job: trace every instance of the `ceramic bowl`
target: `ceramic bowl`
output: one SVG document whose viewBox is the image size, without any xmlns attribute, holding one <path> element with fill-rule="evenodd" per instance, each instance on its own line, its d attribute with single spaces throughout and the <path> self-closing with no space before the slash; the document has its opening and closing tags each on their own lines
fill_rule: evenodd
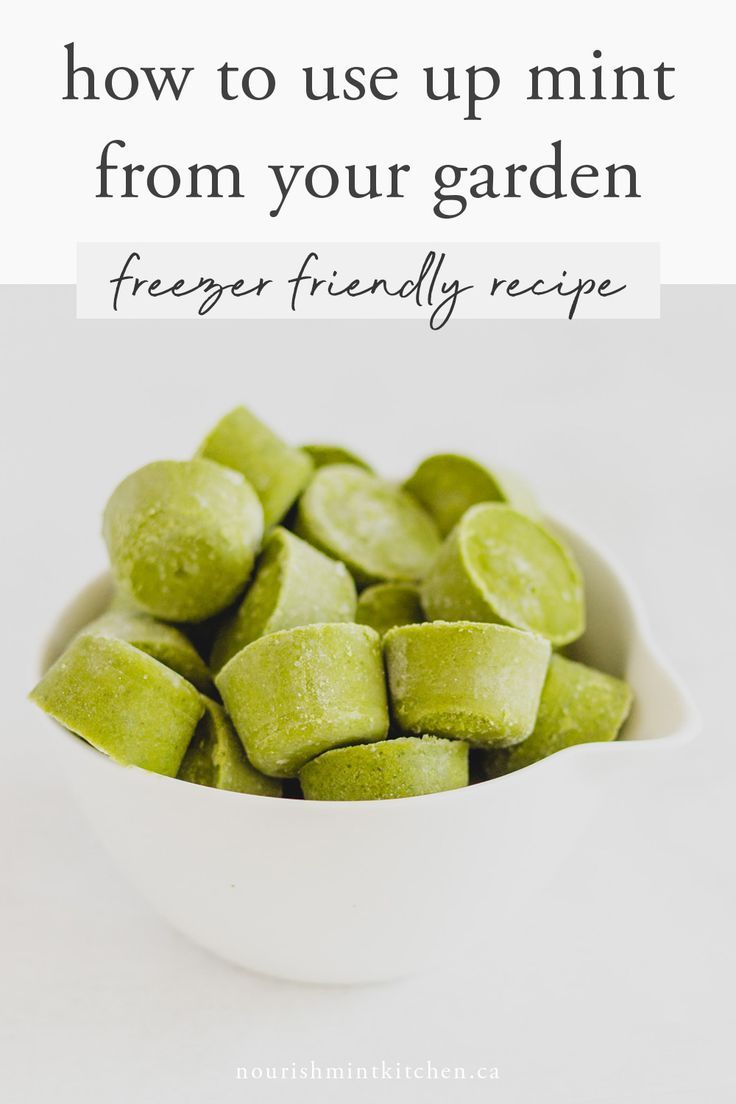
<svg viewBox="0 0 736 1104">
<path fill-rule="evenodd" d="M 636 702 L 621 741 L 577 746 L 510 775 L 442 794 L 380 802 L 327 803 L 273 799 L 214 790 L 118 765 L 40 714 L 38 720 L 84 811 L 114 859 L 160 914 L 202 947 L 254 971 L 300 981 L 328 983 L 372 982 L 407 975 L 471 948 L 475 941 L 503 939 L 509 916 L 533 905 L 556 866 L 569 855 L 607 789 L 648 773 L 655 787 L 664 759 L 697 730 L 697 718 L 686 691 L 657 652 L 633 589 L 609 558 L 573 528 L 553 523 L 577 554 L 586 578 L 589 626 L 574 655 L 629 680 Z M 41 658 L 44 669 L 55 659 L 73 633 L 103 610 L 111 592 L 108 578 L 101 578 L 85 589 L 58 618 Z"/>
</svg>

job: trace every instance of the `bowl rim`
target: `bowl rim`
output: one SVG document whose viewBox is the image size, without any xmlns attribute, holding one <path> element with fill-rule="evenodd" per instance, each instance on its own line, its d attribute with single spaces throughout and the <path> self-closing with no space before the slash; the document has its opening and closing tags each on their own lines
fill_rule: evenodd
<svg viewBox="0 0 736 1104">
<path fill-rule="evenodd" d="M 676 729 L 661 736 L 647 739 L 584 743 L 565 748 L 514 772 L 452 790 L 403 798 L 375 800 L 327 801 L 292 800 L 287 805 L 309 811 L 294 815 L 313 816 L 345 816 L 388 807 L 407 816 L 417 803 L 483 800 L 489 786 L 513 787 L 529 784 L 532 778 L 539 779 L 543 771 L 558 771 L 571 762 L 614 754 L 649 754 L 686 744 L 699 733 L 701 722 L 699 712 L 687 687 L 675 672 L 654 638 L 641 596 L 628 573 L 616 558 L 598 541 L 559 514 L 544 515 L 544 523 L 584 546 L 604 563 L 619 584 L 630 607 L 636 637 L 670 684 L 671 692 L 678 696 L 682 721 Z M 47 715 L 46 720 L 66 737 L 68 746 L 96 761 L 99 768 L 123 772 L 149 785 L 175 786 L 180 789 L 184 784 L 201 800 L 264 802 L 280 807 L 281 803 L 266 795 L 249 794 L 203 786 L 145 770 L 139 767 L 119 764 Z M 42 643 L 37 664 L 38 675 L 44 674 L 53 639 L 60 621 L 80 600 L 85 593 L 109 578 L 109 572 L 102 572 L 87 583 L 56 616 Z"/>
</svg>

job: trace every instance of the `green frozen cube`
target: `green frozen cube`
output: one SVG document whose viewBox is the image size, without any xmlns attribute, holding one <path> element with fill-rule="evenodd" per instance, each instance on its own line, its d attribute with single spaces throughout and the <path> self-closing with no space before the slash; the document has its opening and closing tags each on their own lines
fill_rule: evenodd
<svg viewBox="0 0 736 1104">
<path fill-rule="evenodd" d="M 487 753 L 483 760 L 489 778 L 505 774 L 531 764 L 565 748 L 584 743 L 610 741 L 615 740 L 630 711 L 633 692 L 624 681 L 590 667 L 555 654 L 551 659 L 541 698 L 535 727 L 528 739 L 515 747 Z"/>
<path fill-rule="evenodd" d="M 60 658 L 52 665 L 30 695 L 32 700 L 50 716 L 119 763 L 136 766 L 165 775 L 176 776 L 204 708 L 201 696 L 195 688 L 175 672 L 129 643 L 112 637 L 84 634 L 77 636 Z"/>
</svg>

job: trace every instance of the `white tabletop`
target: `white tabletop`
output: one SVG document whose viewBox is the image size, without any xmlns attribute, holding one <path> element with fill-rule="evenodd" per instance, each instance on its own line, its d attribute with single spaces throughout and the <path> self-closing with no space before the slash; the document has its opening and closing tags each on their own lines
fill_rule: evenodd
<svg viewBox="0 0 736 1104">
<path fill-rule="evenodd" d="M 6 372 L 3 401 L 3 603 L 4 739 L 0 747 L 0 830 L 4 842 L 0 926 L 3 976 L 1 1094 L 7 1101 L 111 1104 L 257 1100 L 482 1100 L 510 1104 L 725 1104 L 735 1098 L 732 990 L 736 981 L 733 782 L 736 754 L 733 713 L 736 534 L 733 349 L 735 289 L 666 289 L 662 322 L 456 324 L 432 335 L 421 325 L 76 323 L 71 289 L 3 289 L 0 304 Z M 514 466 L 534 483 L 546 507 L 578 521 L 614 551 L 640 586 L 659 642 L 695 696 L 705 721 L 701 739 L 662 760 L 658 785 L 627 786 L 623 805 L 609 799 L 587 838 L 548 885 L 508 946 L 487 948 L 471 962 L 391 986 L 345 989 L 298 986 L 256 977 L 209 956 L 171 931 L 120 878 L 42 753 L 24 694 L 32 682 L 38 644 L 58 609 L 104 562 L 98 518 L 108 492 L 121 475 L 149 459 L 187 455 L 211 421 L 238 400 L 250 404 L 289 439 L 341 440 L 396 475 L 425 453 L 451 447 Z M 236 1067 L 310 1065 L 330 1066 L 442 1066 L 467 1068 L 464 1083 L 270 1080 L 259 1086 L 236 1078 Z M 470 1077 L 479 1067 L 498 1067 L 498 1081 Z"/>
</svg>

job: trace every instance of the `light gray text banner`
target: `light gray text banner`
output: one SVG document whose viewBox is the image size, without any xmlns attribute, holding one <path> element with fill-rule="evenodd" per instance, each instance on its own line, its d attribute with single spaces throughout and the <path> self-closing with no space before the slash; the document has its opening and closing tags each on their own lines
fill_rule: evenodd
<svg viewBox="0 0 736 1104">
<path fill-rule="evenodd" d="M 82 243 L 78 246 L 77 317 L 104 319 L 423 319 L 436 330 L 459 319 L 642 319 L 659 317 L 659 248 L 654 243 L 320 243 Z"/>
</svg>

